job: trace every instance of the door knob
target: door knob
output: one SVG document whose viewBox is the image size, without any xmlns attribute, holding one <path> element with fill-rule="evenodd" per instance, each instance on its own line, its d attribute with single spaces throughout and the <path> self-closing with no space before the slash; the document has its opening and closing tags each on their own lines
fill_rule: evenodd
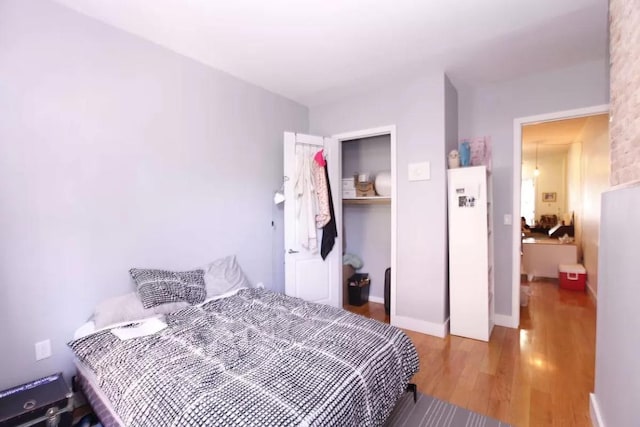
<svg viewBox="0 0 640 427">
<path fill-rule="evenodd" d="M 291 254 L 299 253 L 299 251 L 294 250 L 290 249 L 289 248 L 288 253 Z"/>
</svg>

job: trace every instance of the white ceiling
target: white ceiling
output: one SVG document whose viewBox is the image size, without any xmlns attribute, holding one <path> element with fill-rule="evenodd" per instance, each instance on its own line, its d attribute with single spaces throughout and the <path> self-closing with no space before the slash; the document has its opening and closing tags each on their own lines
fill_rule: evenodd
<svg viewBox="0 0 640 427">
<path fill-rule="evenodd" d="M 524 160 L 535 158 L 536 148 L 537 147 L 539 156 L 551 155 L 561 153 L 566 153 L 569 149 L 571 143 L 578 142 L 582 142 L 580 135 L 585 125 L 590 118 L 596 116 L 586 116 L 577 118 L 545 122 L 523 126 L 522 131 L 522 156 Z"/>
<path fill-rule="evenodd" d="M 325 102 L 365 84 L 382 84 L 386 81 L 415 75 L 427 69 L 445 70 L 457 86 L 479 86 L 533 72 L 556 68 L 587 60 L 605 58 L 607 42 L 607 0 L 439 0 L 339 0 L 55 0 L 64 5 L 274 92 L 308 105 Z"/>
</svg>

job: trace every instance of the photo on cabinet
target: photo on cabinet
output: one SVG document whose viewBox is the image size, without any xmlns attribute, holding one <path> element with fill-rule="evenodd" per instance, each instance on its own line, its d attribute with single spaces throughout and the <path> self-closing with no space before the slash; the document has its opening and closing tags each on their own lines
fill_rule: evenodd
<svg viewBox="0 0 640 427">
<path fill-rule="evenodd" d="M 475 207 L 476 202 L 476 198 L 473 196 L 459 196 L 458 199 L 458 206 L 461 207 Z"/>
</svg>

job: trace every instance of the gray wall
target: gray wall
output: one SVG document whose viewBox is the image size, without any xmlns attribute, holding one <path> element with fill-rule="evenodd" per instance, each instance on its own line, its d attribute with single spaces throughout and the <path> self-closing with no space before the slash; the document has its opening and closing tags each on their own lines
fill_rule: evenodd
<svg viewBox="0 0 640 427">
<path fill-rule="evenodd" d="M 447 158 L 449 152 L 458 148 L 458 129 L 459 123 L 458 108 L 458 94 L 456 89 L 446 75 L 445 76 L 445 157 L 445 168 L 449 168 Z M 447 290 L 445 294 L 444 308 L 447 317 L 449 314 L 449 298 L 448 267 L 448 234 L 445 241 L 446 243 L 446 249 L 447 261 L 445 265 L 445 276 L 447 284 Z M 446 175 L 445 182 L 446 184 Z"/>
<path fill-rule="evenodd" d="M 391 267 L 391 205 L 352 205 L 344 204 L 343 209 L 343 237 L 347 252 L 355 254 L 361 257 L 364 263 L 363 267 L 359 272 L 369 273 L 371 280 L 370 296 L 384 299 L 384 275 L 386 268 Z M 390 138 L 386 135 L 342 142 L 342 176 L 347 179 L 357 172 L 370 173 L 373 179 L 378 172 L 385 171 L 390 171 Z"/>
<path fill-rule="evenodd" d="M 625 188 L 617 188 L 603 193 L 600 231 L 599 284 L 597 312 L 595 391 L 596 406 L 599 410 L 602 426 L 627 426 L 638 425 L 638 402 L 640 402 L 640 365 L 637 358 L 640 353 L 640 341 L 637 334 L 640 329 L 640 312 L 638 308 L 638 237 L 640 230 L 637 214 L 640 210 L 640 182 Z"/>
<path fill-rule="evenodd" d="M 447 155 L 451 150 L 458 149 L 458 137 L 459 117 L 458 112 L 459 108 L 458 103 L 458 92 L 447 76 L 445 74 L 445 151 Z"/>
<path fill-rule="evenodd" d="M 503 83 L 474 90 L 459 90 L 459 138 L 467 138 L 487 135 L 492 137 L 493 151 L 492 167 L 494 210 L 494 259 L 500 261 L 495 263 L 496 314 L 511 315 L 512 265 L 512 227 L 503 225 L 503 214 L 513 214 L 513 146 L 514 142 L 513 127 L 516 118 L 608 103 L 607 65 L 605 61 L 594 61 L 542 74 L 536 74 Z"/>
<path fill-rule="evenodd" d="M 354 96 L 346 97 L 338 102 L 310 108 L 310 127 L 313 134 L 328 135 L 394 124 L 397 126 L 397 202 L 398 214 L 397 219 L 398 257 L 397 278 L 397 315 L 442 325 L 445 319 L 446 265 L 446 176 L 444 167 L 445 141 L 444 76 L 442 72 L 432 72 L 419 78 Z M 407 170 L 409 162 L 431 161 L 431 181 L 408 182 Z"/>
<path fill-rule="evenodd" d="M 187 270 L 227 254 L 236 253 L 252 282 L 263 281 L 277 290 L 283 287 L 271 279 L 281 276 L 282 257 L 281 230 L 271 229 L 272 214 L 281 226 L 281 211 L 273 208 L 272 195 L 281 181 L 283 130 L 308 132 L 307 108 L 47 1 L 2 0 L 0 4 L 0 220 L 1 228 L 0 255 L 0 389 L 59 370 L 71 371 L 71 353 L 65 347 L 75 328 L 87 319 L 97 301 L 132 289 L 127 272 L 130 267 L 158 267 Z M 34 342 L 48 338 L 52 341 L 53 357 L 35 363 Z"/>
</svg>

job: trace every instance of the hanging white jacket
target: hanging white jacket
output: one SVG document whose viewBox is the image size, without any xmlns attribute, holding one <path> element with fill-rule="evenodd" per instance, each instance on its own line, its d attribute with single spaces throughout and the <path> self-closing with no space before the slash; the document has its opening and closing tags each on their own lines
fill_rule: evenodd
<svg viewBox="0 0 640 427">
<path fill-rule="evenodd" d="M 315 217 L 316 217 L 316 196 L 312 176 L 312 157 L 315 151 L 306 146 L 296 145 L 296 173 L 294 183 L 294 191 L 296 203 L 296 230 L 300 245 L 313 253 L 317 253 L 318 249 L 318 242 Z"/>
</svg>

